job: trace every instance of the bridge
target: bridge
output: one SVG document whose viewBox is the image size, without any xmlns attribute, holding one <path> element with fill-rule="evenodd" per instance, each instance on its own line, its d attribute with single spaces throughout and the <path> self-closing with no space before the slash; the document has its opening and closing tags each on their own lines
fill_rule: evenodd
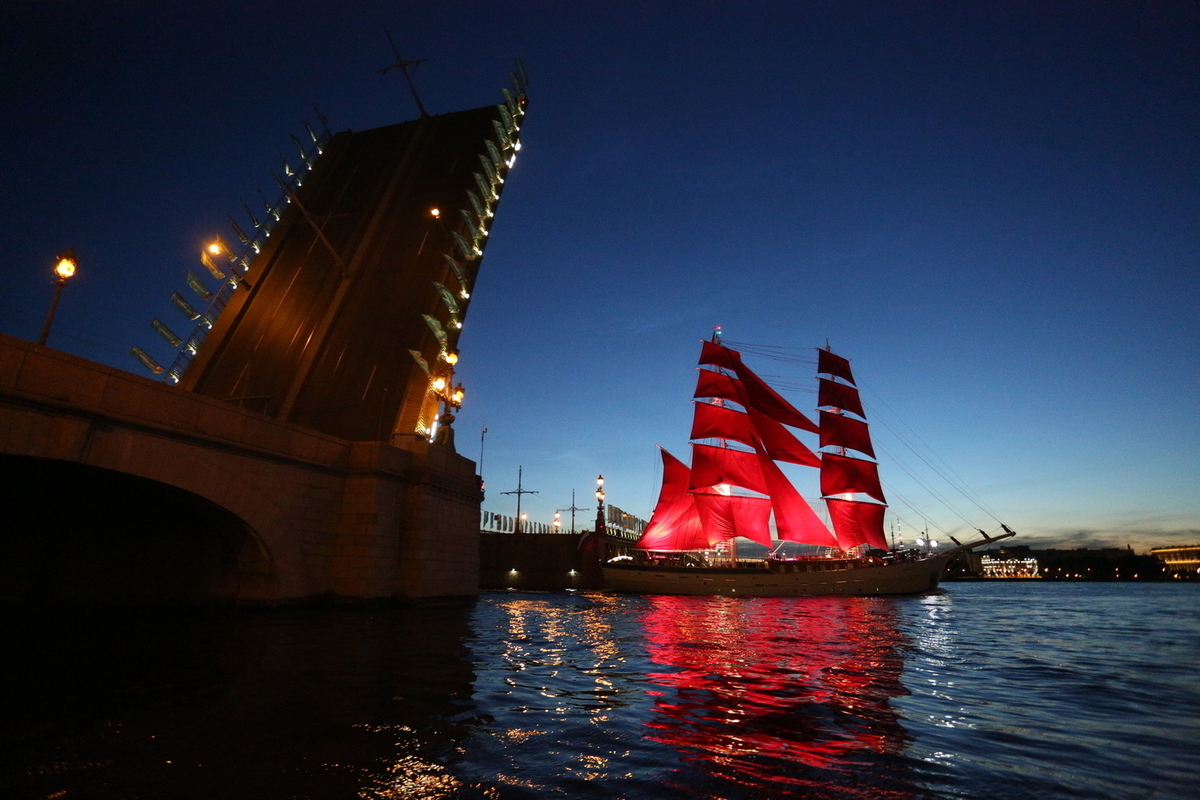
<svg viewBox="0 0 1200 800">
<path fill-rule="evenodd" d="M 300 151 L 309 169 L 276 176 L 284 195 L 260 220 L 252 215 L 251 234 L 233 221 L 242 249 L 218 239 L 200 259 L 220 289 L 189 273 L 193 302 L 175 293 L 171 301 L 196 327 L 183 337 L 156 318 L 151 326 L 178 351 L 170 370 L 136 346 L 137 360 L 166 380 L 154 380 L 0 335 L 0 439 L 6 546 L 0 596 L 8 600 L 203 601 L 286 601 L 320 597 L 408 600 L 474 595 L 479 587 L 479 521 L 482 493 L 474 464 L 454 451 L 452 423 L 464 391 L 454 380 L 458 341 L 505 179 L 516 158 L 525 103 L 523 70 L 501 104 L 419 119 L 372 130 L 313 137 L 313 147 Z"/>
<path fill-rule="evenodd" d="M 323 596 L 410 599 L 476 594 L 478 587 L 478 512 L 481 496 L 474 462 L 416 436 L 393 443 L 353 442 L 28 342 L 0 335 L 0 460 L 7 532 L 0 595 L 7 600 L 229 600 L 274 602 Z"/>
</svg>

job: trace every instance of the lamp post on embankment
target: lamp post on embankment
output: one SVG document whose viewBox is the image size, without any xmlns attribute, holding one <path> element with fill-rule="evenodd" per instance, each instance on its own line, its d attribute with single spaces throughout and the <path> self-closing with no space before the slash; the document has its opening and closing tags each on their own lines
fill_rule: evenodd
<svg viewBox="0 0 1200 800">
<path fill-rule="evenodd" d="M 597 482 L 597 488 L 595 494 L 597 501 L 597 514 L 595 528 L 595 535 L 597 539 L 597 546 L 600 559 L 604 560 L 606 549 L 606 539 L 605 504 L 604 479 L 602 475 L 598 475 Z"/>
<path fill-rule="evenodd" d="M 54 273 L 57 277 L 55 291 L 50 308 L 37 342 L 40 345 L 45 345 L 50 331 L 60 297 L 68 279 L 74 275 L 77 267 L 77 260 L 73 247 L 57 257 Z"/>
</svg>

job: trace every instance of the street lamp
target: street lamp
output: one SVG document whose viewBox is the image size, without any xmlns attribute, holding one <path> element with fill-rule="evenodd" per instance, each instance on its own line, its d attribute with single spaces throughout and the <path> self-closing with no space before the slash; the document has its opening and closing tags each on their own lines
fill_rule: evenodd
<svg viewBox="0 0 1200 800">
<path fill-rule="evenodd" d="M 436 419 L 430 439 L 435 443 L 453 445 L 453 433 L 450 427 L 455 420 L 455 411 L 461 407 L 465 396 L 465 390 L 461 383 L 454 384 L 454 367 L 458 361 L 458 355 L 453 349 L 442 353 L 440 357 L 445 363 L 445 367 L 438 367 L 430 385 L 431 390 L 443 407 Z"/>
<path fill-rule="evenodd" d="M 443 414 L 449 414 L 461 407 L 465 394 L 462 383 L 454 384 L 454 367 L 458 362 L 459 358 L 457 352 L 450 350 L 441 354 L 440 358 L 445 362 L 446 366 L 437 369 L 430 385 L 435 395 L 444 405 Z"/>
<path fill-rule="evenodd" d="M 595 495 L 598 502 L 597 511 L 596 529 L 598 533 L 603 530 L 605 517 L 604 509 L 605 493 L 603 488 L 604 482 L 603 476 L 599 475 L 597 479 L 597 487 Z"/>
<path fill-rule="evenodd" d="M 57 262 L 54 268 L 54 272 L 57 277 L 56 288 L 48 314 L 38 340 L 38 345 L 45 345 L 62 291 L 66 284 L 67 280 L 75 274 L 77 267 L 77 259 L 73 247 L 57 257 Z"/>
</svg>

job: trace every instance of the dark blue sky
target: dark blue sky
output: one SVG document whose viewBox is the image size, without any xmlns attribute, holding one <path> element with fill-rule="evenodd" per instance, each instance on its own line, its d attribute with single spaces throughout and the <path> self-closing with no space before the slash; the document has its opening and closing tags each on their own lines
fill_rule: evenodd
<svg viewBox="0 0 1200 800">
<path fill-rule="evenodd" d="M 612 503 L 647 516 L 657 488 L 657 443 L 685 457 L 697 342 L 721 324 L 728 340 L 806 348 L 826 343 L 853 361 L 880 445 L 883 477 L 903 524 L 955 531 L 965 523 L 931 499 L 909 471 L 949 492 L 888 428 L 930 447 L 1027 543 L 1132 543 L 1135 548 L 1200 540 L 1200 425 L 1197 421 L 1200 228 L 1200 8 L 1193 2 L 802 3 L 198 3 L 175 9 L 148 2 L 10 1 L 0 36 L 0 87 L 3 101 L 0 228 L 4 251 L 0 331 L 35 339 L 51 295 L 50 262 L 69 245 L 79 250 L 81 269 L 64 294 L 50 345 L 136 372 L 134 343 L 170 360 L 149 319 L 183 322 L 169 302 L 203 242 L 264 189 L 316 103 L 336 130 L 369 128 L 416 116 L 399 76 L 375 73 L 391 56 L 380 26 L 387 24 L 406 58 L 429 58 L 413 76 L 433 114 L 497 102 L 513 57 L 523 58 L 532 80 L 523 150 L 507 187 L 461 343 L 467 401 L 457 425 L 460 451 L 478 458 L 479 430 L 486 425 L 487 509 L 510 514 L 518 464 L 523 466 L 532 518 L 548 521 L 575 488 L 587 506 L 596 473 L 605 474 Z M 811 366 L 765 362 L 761 371 L 807 382 Z M 992 518 L 951 491 L 955 506 L 976 525 L 991 530 Z M 814 476 L 796 473 L 803 494 L 816 496 Z M 811 409 L 816 395 L 796 393 L 793 402 Z"/>
</svg>

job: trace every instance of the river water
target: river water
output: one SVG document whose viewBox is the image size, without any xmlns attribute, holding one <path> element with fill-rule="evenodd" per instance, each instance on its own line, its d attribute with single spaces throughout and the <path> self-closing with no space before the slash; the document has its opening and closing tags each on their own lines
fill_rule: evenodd
<svg viewBox="0 0 1200 800">
<path fill-rule="evenodd" d="M 686 598 L 557 593 L 487 593 L 471 606 L 384 611 L 334 610 L 159 612 L 5 612 L 8 674 L 0 739 L 0 796 L 7 798 L 897 798 L 1194 798 L 1200 781 L 1200 584 L 950 583 L 941 593 L 915 598 Z"/>
</svg>

